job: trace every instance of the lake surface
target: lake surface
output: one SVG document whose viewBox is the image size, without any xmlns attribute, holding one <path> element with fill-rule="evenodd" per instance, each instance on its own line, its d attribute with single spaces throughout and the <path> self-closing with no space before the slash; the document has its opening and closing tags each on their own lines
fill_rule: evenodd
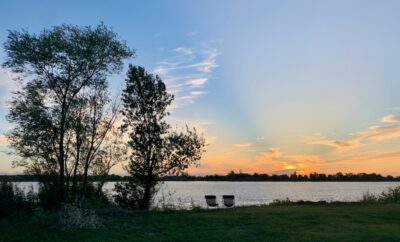
<svg viewBox="0 0 400 242">
<path fill-rule="evenodd" d="M 221 205 L 222 195 L 235 195 L 236 206 L 268 204 L 276 199 L 304 200 L 315 201 L 355 201 L 360 200 L 365 193 L 369 192 L 375 194 L 381 193 L 389 188 L 400 186 L 400 182 L 216 182 L 196 181 L 194 182 L 165 182 L 160 188 L 155 199 L 155 206 L 160 206 L 161 203 L 174 205 L 184 208 L 190 207 L 192 203 L 202 207 L 207 207 L 203 195 L 216 195 Z M 38 183 L 33 182 L 22 182 L 17 183 L 19 187 L 26 189 L 32 185 L 36 191 Z M 105 185 L 104 189 L 111 193 L 115 183 L 110 182 Z"/>
</svg>

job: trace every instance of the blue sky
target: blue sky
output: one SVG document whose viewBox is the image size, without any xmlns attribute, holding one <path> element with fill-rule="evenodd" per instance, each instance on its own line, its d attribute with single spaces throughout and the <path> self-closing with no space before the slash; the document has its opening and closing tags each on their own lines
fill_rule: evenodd
<svg viewBox="0 0 400 242">
<path fill-rule="evenodd" d="M 143 65 L 149 70 L 160 75 L 177 97 L 170 122 L 181 124 L 188 123 L 202 130 L 210 144 L 200 167 L 190 170 L 194 174 L 224 173 L 233 169 L 251 172 L 317 171 L 326 172 L 346 171 L 350 172 L 373 171 L 389 174 L 400 174 L 399 146 L 400 128 L 397 118 L 400 113 L 400 70 L 399 66 L 400 46 L 400 1 L 241 1 L 203 0 L 197 1 L 12 1 L 0 3 L 0 42 L 4 43 L 8 30 L 19 30 L 23 28 L 36 33 L 45 28 L 65 23 L 80 25 L 95 25 L 102 21 L 116 31 L 120 37 L 136 50 L 136 57 L 128 62 L 138 65 Z M 6 108 L 4 103 L 12 86 L 11 74 L 2 69 L 0 75 L 0 133 L 6 132 L 11 126 L 5 120 Z M 11 156 L 0 154 L 0 172 L 16 172 L 10 166 Z M 125 73 L 109 78 L 114 91 L 121 89 Z M 6 142 L 3 137 L 0 141 L 0 149 L 6 151 Z M 0 59 L 4 60 L 4 52 L 0 49 Z"/>
</svg>

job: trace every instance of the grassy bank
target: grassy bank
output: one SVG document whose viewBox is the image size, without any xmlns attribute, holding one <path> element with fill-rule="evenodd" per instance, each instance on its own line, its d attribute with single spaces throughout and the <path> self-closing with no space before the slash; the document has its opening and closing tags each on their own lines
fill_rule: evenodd
<svg viewBox="0 0 400 242">
<path fill-rule="evenodd" d="M 102 228 L 92 231 L 79 230 L 75 231 L 63 231 L 47 229 L 29 221 L 29 219 L 22 216 L 0 221 L 0 241 L 353 241 L 400 241 L 400 204 L 368 204 L 323 204 L 289 205 L 241 208 L 217 210 L 150 212 L 146 214 L 139 212 L 123 215 L 112 215 L 102 214 Z"/>
</svg>

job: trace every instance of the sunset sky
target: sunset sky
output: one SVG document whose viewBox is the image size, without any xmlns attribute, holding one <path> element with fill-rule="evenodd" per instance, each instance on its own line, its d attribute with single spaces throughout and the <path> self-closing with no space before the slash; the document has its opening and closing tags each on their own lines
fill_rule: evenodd
<svg viewBox="0 0 400 242">
<path fill-rule="evenodd" d="M 136 57 L 126 62 L 146 67 L 149 71 L 157 74 L 167 83 L 168 89 L 177 96 L 169 119 L 172 124 L 189 124 L 204 132 L 208 145 L 200 167 L 189 169 L 190 174 L 209 174 L 233 171 L 266 173 L 353 172 L 374 172 L 400 176 L 400 1 L 338 1 L 292 1 L 240 0 L 161 1 L 5 1 L 0 3 L 0 43 L 6 42 L 7 30 L 25 29 L 36 34 L 45 28 L 65 23 L 80 25 L 96 25 L 102 21 L 113 28 L 118 35 L 136 50 Z M 14 86 L 11 73 L 4 69 L 0 69 L 0 173 L 18 173 L 22 170 L 10 167 L 13 157 L 5 153 L 8 148 L 4 133 L 13 126 L 4 119 L 7 112 L 6 102 Z M 114 94 L 122 89 L 126 71 L 126 67 L 124 72 L 109 79 Z M 124 173 L 119 165 L 114 169 L 114 173 Z M 1 47 L 0 62 L 4 61 L 5 53 Z"/>
</svg>

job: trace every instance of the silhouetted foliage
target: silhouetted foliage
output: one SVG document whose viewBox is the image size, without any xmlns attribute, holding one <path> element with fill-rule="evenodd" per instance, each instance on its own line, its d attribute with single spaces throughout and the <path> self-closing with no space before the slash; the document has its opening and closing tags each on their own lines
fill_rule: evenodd
<svg viewBox="0 0 400 242">
<path fill-rule="evenodd" d="M 14 93 L 10 106 L 8 120 L 15 125 L 13 129 L 8 135 L 12 146 L 21 160 L 16 161 L 15 165 L 26 167 L 27 173 L 42 175 L 57 174 L 57 180 L 54 184 L 57 188 L 58 201 L 62 203 L 72 201 L 75 197 L 78 179 L 83 183 L 81 194 L 85 194 L 88 173 L 92 163 L 101 147 L 102 142 L 115 120 L 116 109 L 112 108 L 107 115 L 106 106 L 110 102 L 106 78 L 110 74 L 116 73 L 122 70 L 124 59 L 133 55 L 133 51 L 123 42 L 119 41 L 116 34 L 104 25 L 100 24 L 94 28 L 69 25 L 63 25 L 44 30 L 39 35 L 31 34 L 26 31 L 10 31 L 7 40 L 4 45 L 6 56 L 3 66 L 23 75 L 20 79 L 21 89 Z"/>
<path fill-rule="evenodd" d="M 31 212 L 36 205 L 36 196 L 31 188 L 26 194 L 21 189 L 14 185 L 8 180 L 2 179 L 0 182 L 0 219 L 10 216 L 14 214 L 22 211 Z"/>
<path fill-rule="evenodd" d="M 384 176 L 380 174 L 372 173 L 359 173 L 355 174 L 351 173 L 346 173 L 326 174 L 317 177 L 320 177 L 325 179 L 315 178 L 315 174 L 312 180 L 311 180 L 308 175 L 303 175 L 294 173 L 290 175 L 278 175 L 260 174 L 256 173 L 252 174 L 242 173 L 235 173 L 233 171 L 226 175 L 214 175 L 196 176 L 184 174 L 176 175 L 168 175 L 160 178 L 161 181 L 296 181 L 352 181 L 363 182 L 396 181 L 400 181 L 400 176 L 395 177 L 390 175 Z M 107 182 L 112 182 L 125 181 L 129 180 L 129 176 L 122 176 L 114 174 L 109 174 L 105 176 L 100 176 L 94 175 L 88 176 L 88 180 L 92 182 L 98 181 Z M 0 175 L 0 179 L 5 176 L 12 181 L 39 181 L 40 176 L 28 175 Z"/>
<path fill-rule="evenodd" d="M 226 175 L 215 175 L 197 176 L 185 175 L 185 174 L 177 176 L 167 176 L 162 179 L 165 181 L 291 181 L 295 182 L 302 181 L 314 181 L 321 182 L 336 181 L 345 181 L 349 182 L 354 181 L 396 181 L 400 181 L 400 176 L 394 177 L 390 175 L 386 176 L 374 173 L 366 174 L 368 173 L 357 173 L 359 174 L 349 173 L 344 174 L 340 172 L 333 174 L 326 174 L 312 173 L 308 175 L 303 175 L 295 173 L 290 175 L 284 174 L 279 175 L 275 174 L 270 175 L 268 174 L 263 174 L 253 173 L 255 174 L 241 173 L 242 172 L 236 173 L 232 171 Z"/>
<path fill-rule="evenodd" d="M 365 194 L 363 194 L 363 199 L 362 197 L 361 202 L 368 203 L 400 203 L 400 186 L 394 188 L 390 188 L 386 191 L 383 191 L 383 192 L 379 194 L 375 194 L 368 192 Z"/>
<path fill-rule="evenodd" d="M 290 175 L 278 175 L 260 174 L 256 173 L 252 174 L 242 173 L 235 173 L 233 171 L 226 175 L 214 175 L 196 176 L 184 174 L 176 175 L 167 175 L 160 178 L 161 181 L 296 181 L 355 181 L 359 182 L 366 181 L 364 182 L 395 181 L 400 181 L 400 176 L 395 177 L 390 175 L 384 176 L 380 174 L 372 173 L 359 173 L 355 174 L 351 173 L 347 173 L 325 174 L 316 178 L 315 174 L 311 180 L 309 175 L 303 175 L 294 173 Z M 88 176 L 88 180 L 94 182 L 94 181 L 111 182 L 125 181 L 129 180 L 129 176 L 122 176 L 114 174 L 110 174 L 105 176 L 100 176 L 94 175 Z M 0 175 L 0 179 L 5 176 L 12 181 L 39 181 L 40 176 L 28 175 Z"/>
<path fill-rule="evenodd" d="M 174 96 L 168 93 L 164 82 L 158 77 L 147 73 L 143 67 L 138 67 L 130 65 L 127 76 L 125 89 L 123 91 L 122 98 L 123 106 L 122 111 L 123 117 L 122 131 L 127 132 L 129 137 L 128 145 L 132 153 L 131 154 L 129 164 L 125 167 L 130 175 L 128 182 L 117 185 L 115 190 L 117 194 L 115 198 L 122 206 L 127 206 L 126 203 L 132 203 L 128 207 L 136 207 L 147 210 L 150 207 L 156 186 L 160 181 L 163 176 L 168 175 L 179 174 L 186 170 L 190 165 L 197 165 L 204 150 L 204 138 L 198 135 L 195 129 L 186 128 L 182 133 L 171 129 L 170 125 L 166 123 L 165 118 L 169 114 L 167 109 L 172 103 Z"/>
</svg>

